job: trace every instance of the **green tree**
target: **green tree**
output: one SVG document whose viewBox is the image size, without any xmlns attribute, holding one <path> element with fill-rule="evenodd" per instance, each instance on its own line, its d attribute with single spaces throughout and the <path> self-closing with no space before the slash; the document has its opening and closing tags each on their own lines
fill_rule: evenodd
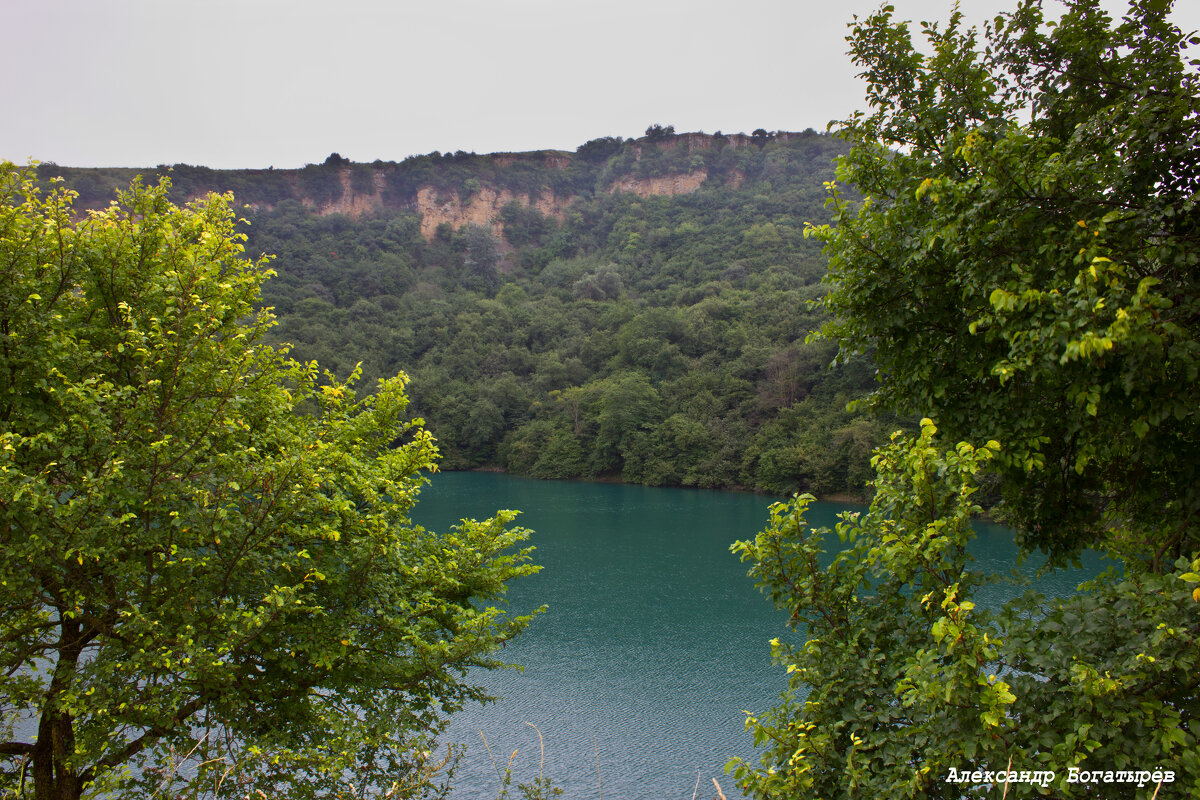
<svg viewBox="0 0 1200 800">
<path fill-rule="evenodd" d="M 660 124 L 656 123 L 649 126 L 645 131 L 645 136 L 652 142 L 665 139 L 675 134 L 675 129 L 673 125 L 663 126 Z"/>
<path fill-rule="evenodd" d="M 280 317 L 268 341 L 291 343 L 293 356 L 345 375 L 362 362 L 361 388 L 404 369 L 415 379 L 409 386 L 410 408 L 437 438 L 443 469 L 492 465 L 539 476 L 594 474 L 599 392 L 571 410 L 548 393 L 642 372 L 661 396 L 658 412 L 627 450 L 634 462 L 625 479 L 821 493 L 862 490 L 869 447 L 840 448 L 834 433 L 851 423 L 839 394 L 859 396 L 871 385 L 873 368 L 865 358 L 840 371 L 824 369 L 835 350 L 830 342 L 800 347 L 801 339 L 826 319 L 808 303 L 826 290 L 815 284 L 826 271 L 817 241 L 803 241 L 798 219 L 824 219 L 822 181 L 834 178 L 832 155 L 847 148 L 829 135 L 769 139 L 760 148 L 667 148 L 655 169 L 690 170 L 700 158 L 714 179 L 703 193 L 648 198 L 602 190 L 640 170 L 633 148 L 618 142 L 608 155 L 548 153 L 528 158 L 416 156 L 400 164 L 315 165 L 306 170 L 226 171 L 177 164 L 172 170 L 172 198 L 188 199 L 208 190 L 233 191 L 240 200 L 270 198 L 279 186 L 314 200 L 298 187 L 346 173 L 351 190 L 383 178 L 385 206 L 360 220 L 301 205 L 295 197 L 248 211 L 247 253 L 276 253 L 279 275 L 263 285 L 262 302 Z M 431 242 L 422 237 L 412 198 L 422 185 L 449 196 L 470 181 L 542 199 L 545 189 L 568 206 L 559 219 L 513 201 L 500 210 L 504 239 L 517 250 L 505 255 L 487 226 L 457 230 L 445 222 Z M 107 206 L 117 185 L 128 186 L 134 171 L 39 166 L 42 182 L 61 174 L 70 185 L 92 175 L 95 207 Z M 686 465 L 669 454 L 675 431 L 657 430 L 676 413 L 702 423 L 713 445 Z M 477 412 L 471 407 L 480 396 L 492 400 L 504 419 Z M 529 421 L 553 419 L 553 428 L 537 427 L 499 446 Z M 805 421 L 783 419 L 796 401 L 806 402 Z M 875 428 L 877 445 L 894 425 Z M 760 402 L 745 402 L 756 385 Z"/>
<path fill-rule="evenodd" d="M 597 382 L 586 387 L 596 395 L 596 414 L 597 428 L 592 452 L 595 469 L 601 474 L 626 469 L 629 461 L 651 429 L 659 420 L 661 413 L 659 393 L 642 373 L 630 373 Z"/>
<path fill-rule="evenodd" d="M 775 656 L 789 667 L 791 686 L 780 707 L 748 723 L 768 749 L 760 768 L 735 763 L 742 785 L 757 797 L 835 796 L 962 797 L 989 795 L 1002 782 L 1005 795 L 1119 798 L 1143 791 L 1162 797 L 1196 796 L 1200 789 L 1197 665 L 1200 660 L 1200 488 L 1200 358 L 1196 190 L 1200 185 L 1195 143 L 1200 121 L 1196 65 L 1180 58 L 1189 40 L 1168 21 L 1170 2 L 1136 0 L 1116 24 L 1091 0 L 1075 0 L 1053 25 L 1044 20 L 1039 0 L 1025 0 L 987 29 L 984 48 L 956 12 L 946 27 L 923 26 L 932 53 L 920 53 L 889 5 L 854 25 L 848 41 L 868 83 L 870 109 L 843 124 L 852 148 L 838 174 L 865 195 L 859 204 L 833 193 L 834 225 L 815 229 L 830 258 L 827 332 L 847 354 L 870 353 L 879 367 L 876 407 L 929 413 L 953 439 L 989 442 L 942 452 L 928 418 L 915 442 L 898 439 L 874 456 L 876 498 L 866 516 L 846 516 L 836 532 L 852 546 L 822 569 L 823 531 L 806 531 L 803 498 L 774 510 L 770 526 L 754 541 L 737 544 L 763 587 L 809 637 L 801 647 L 776 642 Z M 1089 545 L 1102 547 L 1121 563 L 1067 598 L 1049 600 L 1031 592 L 993 612 L 976 608 L 966 549 L 978 480 L 985 469 L 1004 497 L 997 510 L 1016 527 L 1025 552 L 1040 548 L 1059 564 Z M 1009 773 L 1017 776 L 971 779 L 974 770 Z"/>
<path fill-rule="evenodd" d="M 465 245 L 464 267 L 466 274 L 465 285 L 469 288 L 494 293 L 501 283 L 498 268 L 500 257 L 495 237 L 487 227 L 476 225 L 469 225 L 464 235 Z"/>
<path fill-rule="evenodd" d="M 61 800 L 103 796 L 175 796 L 186 782 L 195 794 L 306 797 L 381 793 L 393 785 L 414 794 L 433 766 L 427 753 L 445 713 L 484 693 L 464 678 L 469 666 L 497 666 L 491 653 L 527 623 L 488 604 L 503 592 L 506 580 L 533 572 L 511 511 L 437 535 L 410 523 L 408 515 L 437 455 L 431 436 L 405 414 L 404 376 L 382 381 L 373 396 L 356 401 L 352 386 L 259 341 L 274 320 L 256 306 L 267 264 L 245 260 L 229 197 L 212 195 L 183 209 L 167 202 L 168 185 L 134 186 L 106 211 L 76 219 L 66 192 L 41 197 L 28 172 L 5 163 L 0 169 L 0 619 L 1 795 Z"/>
<path fill-rule="evenodd" d="M 859 206 L 834 196 L 835 225 L 816 229 L 830 256 L 828 307 L 837 318 L 828 330 L 846 352 L 870 352 L 885 380 L 876 393 L 877 404 L 930 414 L 952 438 L 996 438 L 1006 445 L 997 465 L 1003 478 L 1004 512 L 1028 543 L 1059 557 L 1088 545 L 1127 539 L 1123 551 L 1165 568 L 1200 545 L 1200 285 L 1197 281 L 1200 167 L 1195 148 L 1200 102 L 1197 70 L 1180 59 L 1186 39 L 1168 20 L 1169 2 L 1134 2 L 1125 20 L 1114 26 L 1096 2 L 1078 0 L 1054 27 L 1043 24 L 1040 2 L 1025 1 L 1011 14 L 997 18 L 984 53 L 956 15 L 945 29 L 926 30 L 934 53 L 925 57 L 887 9 L 855 26 L 850 42 L 870 88 L 871 115 L 855 114 L 842 129 L 853 145 L 838 174 L 869 198 Z"/>
<path fill-rule="evenodd" d="M 1200 582 L 1200 560 L 1181 559 L 1172 573 L 1109 572 L 1072 597 L 1049 600 L 1032 591 L 994 612 L 976 606 L 974 590 L 995 578 L 970 569 L 968 550 L 979 475 L 1001 450 L 995 441 L 978 448 L 963 443 L 944 453 L 928 418 L 913 441 L 898 434 L 874 456 L 876 494 L 867 514 L 845 513 L 835 532 L 847 547 L 830 559 L 831 530 L 807 528 L 805 515 L 811 494 L 772 507 L 770 525 L 754 539 L 734 545 L 771 601 L 791 614 L 801 645 L 781 637 L 772 641 L 773 658 L 787 665 L 790 683 L 781 705 L 746 722 L 759 744 L 767 745 L 758 768 L 741 759 L 730 762 L 743 789 L 756 798 L 859 796 L 943 798 L 988 797 L 1005 778 L 970 778 L 975 771 L 1012 772 L 1005 795 L 1122 798 L 1163 779 L 1157 797 L 1191 797 L 1200 789 L 1200 750 L 1194 729 L 1200 656 L 1200 609 L 1191 582 Z M 1072 770 L 1099 777 L 1072 780 Z"/>
<path fill-rule="evenodd" d="M 966 596 L 980 578 L 965 571 L 976 474 L 998 449 L 996 442 L 978 450 L 965 445 L 944 457 L 934 445 L 935 426 L 925 419 L 921 436 L 913 443 L 897 435 L 874 459 L 880 474 L 872 507 L 866 515 L 846 513 L 836 529 L 840 539 L 851 544 L 823 568 L 830 530 L 806 528 L 805 515 L 811 494 L 771 506 L 771 524 L 753 541 L 738 542 L 733 549 L 754 564 L 750 573 L 777 606 L 792 613 L 792 625 L 802 629 L 807 639 L 801 647 L 773 639 L 773 657 L 789 664 L 789 687 L 779 708 L 749 722 L 759 743 L 771 741 L 765 769 L 755 773 L 742 761 L 736 767 L 741 784 L 757 797 L 827 797 L 843 795 L 961 797 L 963 787 L 937 783 L 955 757 L 974 757 L 973 740 L 997 722 L 1013 699 L 1006 683 L 979 676 L 977 657 L 985 664 L 996 660 L 995 646 L 990 646 Z M 912 681 L 913 693 L 946 690 L 938 701 L 916 707 L 898 689 Z M 949 626 L 955 626 L 942 663 L 933 632 Z M 936 737 L 939 724 L 954 731 L 953 737 Z M 917 654 L 911 661 L 893 656 L 896 652 Z"/>
<path fill-rule="evenodd" d="M 601 137 L 596 139 L 590 140 L 577 148 L 576 153 L 584 160 L 590 162 L 604 162 L 620 151 L 623 143 L 622 137 Z"/>
</svg>

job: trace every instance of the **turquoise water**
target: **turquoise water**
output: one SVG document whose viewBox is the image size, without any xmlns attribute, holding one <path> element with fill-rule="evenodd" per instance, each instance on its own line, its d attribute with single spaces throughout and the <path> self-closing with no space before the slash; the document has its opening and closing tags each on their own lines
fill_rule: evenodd
<svg viewBox="0 0 1200 800">
<path fill-rule="evenodd" d="M 441 531 L 463 517 L 485 518 L 500 508 L 521 509 L 519 523 L 534 530 L 535 561 L 544 567 L 539 575 L 514 583 L 507 598 L 516 613 L 548 605 L 528 631 L 501 651 L 502 659 L 523 665 L 524 671 L 479 672 L 477 678 L 500 702 L 470 707 L 453 718 L 447 739 L 469 745 L 455 780 L 457 800 L 495 798 L 500 786 L 496 766 L 503 768 L 513 751 L 513 784 L 533 781 L 539 770 L 538 728 L 545 741 L 544 773 L 565 791 L 565 800 L 603 796 L 627 800 L 690 799 L 699 777 L 700 797 L 712 797 L 714 776 L 730 800 L 740 795 L 722 768 L 732 756 L 753 756 L 753 742 L 744 728 L 745 711 L 761 712 L 773 706 L 787 682 L 782 668 L 770 664 L 768 640 L 787 636 L 786 615 L 776 611 L 746 576 L 746 566 L 728 551 L 733 540 L 751 538 L 766 525 L 771 497 L 740 493 L 533 480 L 488 473 L 444 473 L 423 491 L 413 517 L 424 526 Z M 980 568 L 1008 573 L 1016 559 L 1010 531 L 983 524 L 973 553 Z M 1038 587 L 1048 593 L 1070 593 L 1080 579 L 1079 574 L 1039 579 Z M 845 505 L 822 503 L 810 509 L 809 523 L 831 526 Z"/>
</svg>

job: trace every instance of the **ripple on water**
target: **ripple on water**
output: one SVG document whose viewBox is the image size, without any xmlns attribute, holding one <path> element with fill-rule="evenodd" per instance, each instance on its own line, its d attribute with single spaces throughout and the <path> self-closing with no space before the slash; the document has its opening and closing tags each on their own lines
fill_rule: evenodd
<svg viewBox="0 0 1200 800">
<path fill-rule="evenodd" d="M 515 748 L 512 783 L 533 781 L 539 768 L 538 726 L 545 742 L 545 774 L 571 798 L 594 797 L 597 791 L 597 756 L 604 793 L 620 800 L 657 800 L 690 797 L 700 771 L 701 795 L 711 796 L 713 776 L 731 800 L 740 796 L 722 767 L 732 756 L 752 757 L 754 743 L 744 728 L 745 710 L 761 712 L 774 705 L 787 682 L 783 670 L 770 664 L 768 641 L 773 637 L 787 638 L 786 615 L 776 612 L 746 577 L 746 566 L 728 551 L 733 540 L 751 538 L 767 523 L 770 498 L 740 493 L 567 482 L 532 481 L 493 473 L 439 473 L 417 506 L 416 520 L 433 529 L 442 529 L 461 517 L 485 518 L 501 507 L 523 509 L 520 523 L 534 530 L 535 559 L 544 572 L 513 585 L 508 599 L 519 612 L 547 604 L 550 610 L 500 654 L 505 660 L 524 665 L 526 670 L 482 673 L 477 677 L 501 702 L 469 708 L 452 718 L 446 739 L 470 746 L 456 779 L 455 800 L 495 798 L 500 782 L 479 733 L 485 733 L 498 766 L 502 768 Z M 979 568 L 1008 570 L 1017 554 L 1010 533 L 997 526 L 982 526 L 975 552 Z M 810 524 L 831 526 L 841 505 L 817 504 L 810 510 Z M 1073 592 L 1077 577 L 1059 577 L 1041 589 L 1051 593 Z M 1016 589 L 987 598 L 994 602 L 1021 591 Z"/>
</svg>

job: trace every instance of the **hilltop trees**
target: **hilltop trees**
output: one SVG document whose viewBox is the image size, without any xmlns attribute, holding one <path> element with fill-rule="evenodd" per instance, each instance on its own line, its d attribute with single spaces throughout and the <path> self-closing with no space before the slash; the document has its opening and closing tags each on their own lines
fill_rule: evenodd
<svg viewBox="0 0 1200 800">
<path fill-rule="evenodd" d="M 622 137 L 600 137 L 588 141 L 578 147 L 575 152 L 586 161 L 593 162 L 602 162 L 619 152 L 624 141 Z"/>
<path fill-rule="evenodd" d="M 675 134 L 675 129 L 673 125 L 662 126 L 661 124 L 656 123 L 649 126 L 644 132 L 646 137 L 653 142 L 665 139 Z"/>
<path fill-rule="evenodd" d="M 1042 786 L 1019 780 L 1004 791 L 1018 797 L 1048 789 L 1059 796 L 1122 797 L 1161 778 L 1159 798 L 1196 793 L 1200 762 L 1197 734 L 1200 583 L 1200 475 L 1200 313 L 1196 145 L 1200 124 L 1197 71 L 1180 57 L 1189 40 L 1167 20 L 1171 3 L 1137 0 L 1115 24 L 1093 0 L 1075 0 L 1053 25 L 1044 20 L 1040 0 L 1023 0 L 1014 12 L 997 17 L 982 48 L 958 16 L 923 31 L 933 52 L 921 54 L 889 5 L 852 27 L 851 52 L 868 82 L 869 112 L 853 115 L 841 131 L 854 145 L 838 173 L 867 197 L 860 205 L 833 194 L 834 225 L 815 229 L 830 256 L 829 333 L 845 353 L 870 352 L 882 376 L 875 405 L 930 415 L 918 440 L 896 442 L 875 456 L 877 498 L 869 513 L 838 526 L 853 548 L 823 571 L 815 567 L 821 532 L 805 532 L 803 500 L 778 510 L 759 539 L 739 545 L 773 599 L 808 625 L 804 647 L 775 646 L 792 675 L 791 692 L 779 709 L 749 724 L 770 747 L 760 771 L 739 765 L 743 785 L 759 797 L 865 795 L 960 798 L 990 791 L 978 780 L 954 778 L 978 769 L 1055 772 Z M 994 614 L 975 608 L 970 589 L 980 580 L 967 569 L 968 518 L 985 464 L 1003 499 L 996 511 L 1015 526 L 1026 550 L 1040 549 L 1060 564 L 1092 545 L 1121 560 L 1121 567 L 1069 598 L 1050 601 L 1031 595 Z M 943 454 L 934 436 L 937 426 L 953 440 L 970 440 Z"/>
<path fill-rule="evenodd" d="M 63 191 L 40 196 L 27 171 L 0 165 L 0 707 L 0 795 L 65 800 L 87 796 L 174 796 L 185 781 L 199 795 L 317 797 L 352 786 L 358 795 L 393 786 L 415 792 L 434 768 L 427 751 L 445 713 L 482 694 L 463 677 L 472 665 L 495 666 L 490 653 L 527 623 L 485 604 L 503 593 L 506 580 L 533 572 L 511 511 L 437 535 L 412 524 L 407 516 L 437 452 L 429 434 L 407 417 L 403 375 L 383 382 L 371 397 L 356 401 L 353 387 L 260 341 L 274 320 L 255 306 L 267 266 L 245 260 L 228 197 L 214 196 L 180 209 L 166 201 L 167 185 L 134 187 L 109 209 L 76 221 Z"/>
<path fill-rule="evenodd" d="M 797 215 L 816 220 L 824 217 L 822 180 L 833 179 L 832 159 L 841 146 L 830 137 L 813 134 L 752 146 L 703 149 L 710 170 L 724 162 L 745 179 L 737 188 L 717 181 L 689 195 L 644 197 L 624 192 L 575 197 L 562 220 L 512 200 L 500 209 L 501 232 L 486 226 L 445 226 L 428 241 L 420 235 L 419 218 L 408 210 L 388 220 L 317 215 L 291 203 L 252 212 L 247 250 L 277 253 L 280 275 L 264 286 L 264 302 L 277 310 L 281 324 L 269 334 L 335 371 L 347 372 L 361 360 L 365 379 L 405 370 L 412 376 L 411 405 L 437 438 L 444 469 L 492 466 L 540 477 L 620 476 L 624 480 L 666 485 L 749 486 L 783 494 L 798 490 L 822 494 L 863 492 L 871 448 L 885 440 L 895 423 L 867 422 L 864 412 L 847 413 L 846 402 L 871 387 L 871 368 L 864 362 L 828 370 L 834 348 L 827 343 L 804 344 L 803 337 L 822 323 L 825 315 L 807 302 L 820 296 L 824 261 L 815 242 L 806 242 Z M 611 392 L 630 380 L 647 382 L 660 404 L 612 437 Z M 633 142 L 615 144 L 634 171 Z M 557 171 L 541 166 L 529 175 L 549 181 Z"/>
<path fill-rule="evenodd" d="M 624 480 L 666 485 L 745 486 L 773 492 L 862 493 L 870 448 L 886 440 L 896 421 L 869 422 L 864 411 L 846 412 L 846 402 L 870 389 L 873 369 L 865 359 L 830 371 L 831 345 L 803 341 L 826 317 L 809 302 L 821 296 L 825 261 L 816 242 L 803 240 L 803 220 L 825 220 L 823 181 L 833 180 L 833 159 L 846 145 L 812 131 L 768 140 L 760 147 L 715 135 L 706 147 L 647 145 L 644 140 L 596 139 L 562 169 L 563 153 L 546 158 L 423 156 L 381 167 L 384 210 L 357 219 L 299 204 L 306 174 L 337 173 L 337 168 L 306 167 L 290 200 L 273 192 L 281 171 L 252 173 L 173 168 L 171 198 L 191 196 L 204 187 L 228 187 L 258 208 L 248 210 L 247 251 L 276 253 L 279 275 L 264 285 L 262 301 L 279 315 L 269 339 L 293 344 L 296 356 L 345 375 L 361 362 L 364 388 L 402 369 L 412 376 L 410 407 L 436 437 L 444 469 L 493 466 L 525 474 L 564 477 L 622 476 Z M 408 207 L 422 188 L 462 200 L 471 186 L 521 193 L 551 188 L 565 213 L 513 199 L 499 210 L 501 227 L 444 224 L 422 234 L 421 217 Z M 614 379 L 646 377 L 663 404 L 614 459 L 599 431 L 603 397 Z M 671 196 L 610 192 L 613 182 L 707 171 L 698 191 Z M 128 171 L 59 170 L 70 183 L 95 173 L 109 186 L 131 177 Z M 595 401 L 566 407 L 554 393 L 572 389 Z M 349 168 L 351 186 L 372 168 L 357 163 Z M 57 171 L 44 164 L 38 171 L 44 182 Z"/>
</svg>

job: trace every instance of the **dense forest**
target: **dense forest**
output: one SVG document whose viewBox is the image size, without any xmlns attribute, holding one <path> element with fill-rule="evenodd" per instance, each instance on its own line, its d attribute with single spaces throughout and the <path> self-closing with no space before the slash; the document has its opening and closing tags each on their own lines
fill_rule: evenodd
<svg viewBox="0 0 1200 800">
<path fill-rule="evenodd" d="M 277 275 L 264 286 L 264 300 L 279 315 L 274 340 L 292 344 L 294 355 L 344 378 L 361 362 L 360 393 L 402 370 L 410 376 L 411 411 L 424 418 L 437 439 L 444 469 L 495 468 L 542 478 L 607 478 L 639 483 L 860 495 L 869 476 L 869 454 L 900 421 L 847 411 L 847 403 L 871 389 L 874 369 L 865 361 L 832 366 L 836 347 L 806 339 L 825 319 L 814 303 L 824 293 L 825 262 L 818 243 L 804 239 L 805 224 L 827 222 L 825 182 L 834 180 L 834 158 L 846 148 L 836 139 L 819 133 L 681 134 L 655 124 L 640 139 L 600 138 L 567 152 L 481 155 L 432 153 L 396 163 L 355 164 L 337 154 L 301 170 L 218 171 L 181 164 L 146 172 L 145 181 L 167 174 L 179 202 L 212 190 L 234 192 L 248 222 L 247 255 L 272 254 Z M 42 180 L 61 174 L 85 206 L 105 205 L 134 171 L 69 169 L 50 164 L 38 168 Z M 436 225 L 436 210 L 478 208 L 482 197 L 492 212 L 474 221 L 450 212 Z"/>
</svg>

